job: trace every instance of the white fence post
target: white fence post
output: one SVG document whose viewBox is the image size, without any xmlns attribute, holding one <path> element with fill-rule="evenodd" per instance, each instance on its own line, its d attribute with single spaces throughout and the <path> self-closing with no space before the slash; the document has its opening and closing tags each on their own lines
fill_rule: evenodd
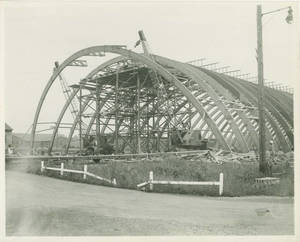
<svg viewBox="0 0 300 242">
<path fill-rule="evenodd" d="M 113 178 L 113 184 L 115 187 L 116 183 L 116 178 Z"/>
<path fill-rule="evenodd" d="M 60 174 L 62 177 L 64 168 L 64 163 L 61 163 L 61 167 Z"/>
<path fill-rule="evenodd" d="M 149 184 L 150 186 L 149 187 L 151 192 L 153 189 L 153 171 L 150 171 L 149 174 Z"/>
<path fill-rule="evenodd" d="M 87 173 L 87 166 L 85 163 L 84 168 L 83 175 L 83 179 L 86 179 Z"/>
<path fill-rule="evenodd" d="M 220 173 L 219 180 L 219 195 L 221 196 L 223 193 L 223 179 L 224 181 L 223 173 Z"/>
<path fill-rule="evenodd" d="M 45 168 L 44 163 L 44 161 L 41 161 L 41 172 L 44 172 Z"/>
</svg>

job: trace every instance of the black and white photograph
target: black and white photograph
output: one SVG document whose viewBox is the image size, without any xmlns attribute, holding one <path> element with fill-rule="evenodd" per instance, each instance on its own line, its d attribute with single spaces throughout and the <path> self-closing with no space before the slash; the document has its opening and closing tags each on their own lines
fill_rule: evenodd
<svg viewBox="0 0 300 242">
<path fill-rule="evenodd" d="M 296 227 L 297 174 L 294 153 L 297 149 L 297 125 L 299 114 L 297 106 L 297 87 L 299 79 L 299 1 L 68 1 L 17 1 L 0 1 L 0 14 L 1 136 L 1 224 L 3 231 L 1 238 L 6 239 L 70 237 L 111 239 L 127 237 L 127 241 L 140 238 L 178 238 L 184 235 L 184 241 L 207 236 L 241 236 L 245 238 L 269 238 L 295 242 L 298 235 Z"/>
</svg>

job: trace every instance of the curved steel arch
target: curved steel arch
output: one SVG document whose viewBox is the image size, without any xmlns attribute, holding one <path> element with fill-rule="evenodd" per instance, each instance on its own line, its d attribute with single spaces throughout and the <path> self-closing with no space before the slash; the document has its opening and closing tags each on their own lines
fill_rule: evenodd
<svg viewBox="0 0 300 242">
<path fill-rule="evenodd" d="M 249 150 L 248 146 L 238 127 L 236 126 L 234 122 L 232 122 L 232 117 L 225 106 L 219 99 L 219 97 L 212 87 L 205 83 L 203 76 L 200 75 L 200 70 L 193 67 L 187 64 L 178 62 L 164 57 L 156 56 L 156 60 L 163 65 L 167 65 L 172 67 L 191 77 L 192 80 L 197 83 L 200 87 L 206 91 L 215 102 L 215 103 L 222 112 L 228 121 L 231 126 L 232 130 L 238 138 L 241 143 L 241 147 L 243 152 L 248 152 Z"/>
<path fill-rule="evenodd" d="M 288 135 L 289 134 L 291 134 L 290 130 L 287 123 L 283 118 L 276 108 L 274 108 L 273 104 L 267 99 L 269 98 L 265 98 L 265 105 L 266 107 L 274 117 L 273 119 L 274 123 L 278 122 L 279 123 L 275 125 L 276 129 L 278 129 L 278 135 L 281 136 L 285 133 L 289 139 L 290 143 L 293 139 L 293 137 Z M 280 131 L 280 126 L 282 127 L 283 131 L 284 132 Z M 258 88 L 251 87 L 255 90 Z M 287 143 L 286 141 L 285 143 Z"/>
<path fill-rule="evenodd" d="M 249 120 L 250 119 L 244 119 L 247 118 L 246 116 L 242 117 L 243 114 L 242 113 L 238 116 L 242 116 L 240 118 L 240 120 L 243 120 L 244 124 L 240 124 L 241 127 L 245 128 L 245 126 L 249 126 L 249 124 L 251 128 L 252 124 Z M 252 132 L 250 132 L 251 137 L 252 135 L 252 141 L 254 136 L 258 137 L 257 136 L 253 131 L 253 130 L 255 131 L 254 127 L 252 127 Z"/>
<path fill-rule="evenodd" d="M 66 146 L 65 153 L 69 153 L 68 152 L 73 135 L 77 125 L 79 123 L 80 119 L 80 117 L 83 113 L 85 108 L 91 100 L 87 99 L 85 103 L 83 103 L 81 113 L 77 112 L 79 113 L 77 114 L 73 124 L 70 131 L 67 142 Z M 101 110 L 105 103 L 106 102 L 102 102 L 100 105 L 100 110 Z M 109 96 L 109 94 L 107 97 L 108 100 Z"/>
<path fill-rule="evenodd" d="M 54 141 L 58 131 L 59 127 L 60 124 L 66 112 L 72 101 L 76 96 L 79 90 L 79 88 L 77 88 L 73 90 L 73 91 L 70 95 L 68 99 L 69 100 L 66 100 L 65 104 L 62 109 L 56 122 L 52 135 L 49 148 L 48 149 L 48 153 L 49 155 L 52 151 L 53 145 L 54 145 Z M 91 71 L 82 81 L 83 84 L 87 83 L 88 79 L 93 77 L 94 76 L 100 71 L 109 66 L 125 59 L 124 57 L 120 56 L 118 56 L 103 63 Z"/>
<path fill-rule="evenodd" d="M 202 106 L 195 98 L 185 86 L 174 76 L 161 66 L 144 56 L 136 53 L 132 51 L 124 49 L 119 46 L 94 46 L 79 51 L 74 54 L 65 60 L 54 72 L 47 84 L 42 94 L 38 104 L 34 119 L 31 136 L 31 149 L 33 150 L 34 146 L 35 132 L 38 119 L 42 106 L 47 94 L 53 83 L 62 70 L 67 67 L 69 63 L 81 57 L 97 51 L 112 53 L 121 55 L 139 62 L 146 64 L 150 68 L 156 71 L 167 80 L 173 83 L 186 97 L 196 107 L 197 111 L 201 113 L 205 112 Z M 208 115 L 206 115 L 207 121 L 211 127 L 214 133 L 215 132 L 218 137 L 220 142 L 224 149 L 229 150 L 230 149 L 221 133 L 219 131 L 215 124 Z"/>
<path fill-rule="evenodd" d="M 243 82 L 239 79 L 216 73 L 162 57 L 155 56 L 156 63 L 144 55 L 125 49 L 121 46 L 94 46 L 79 51 L 68 58 L 56 69 L 50 78 L 41 96 L 35 113 L 31 137 L 31 147 L 33 151 L 37 121 L 44 101 L 53 83 L 61 72 L 73 61 L 81 57 L 94 52 L 104 52 L 118 54 L 121 55 L 100 65 L 93 70 L 87 75 L 86 79 L 91 78 L 110 65 L 123 61 L 128 60 L 141 63 L 156 72 L 178 89 L 186 100 L 180 106 L 177 110 L 176 114 L 182 110 L 186 110 L 185 103 L 191 103 L 195 113 L 191 116 L 197 118 L 193 122 L 192 127 L 196 127 L 199 123 L 201 127 L 208 126 L 211 131 L 210 138 L 213 134 L 224 149 L 230 150 L 229 143 L 234 144 L 238 142 L 242 152 L 247 152 L 253 144 L 258 145 L 257 126 L 255 122 L 251 121 L 247 115 L 241 111 L 233 111 L 226 106 L 220 98 L 223 96 L 228 100 L 240 99 L 242 95 L 250 103 L 257 107 L 257 102 L 254 93 L 258 88 L 250 83 Z M 266 98 L 266 119 L 268 122 L 267 132 L 276 139 L 285 152 L 290 150 L 293 144 L 293 121 L 290 115 L 292 109 L 290 107 L 292 102 L 289 96 L 280 93 L 280 96 L 284 99 L 283 103 L 275 98 L 277 94 L 274 90 L 268 90 L 268 94 Z M 57 132 L 67 109 L 72 101 L 76 96 L 79 89 L 75 89 L 64 105 L 60 113 L 53 131 L 51 141 L 49 148 L 49 154 L 51 152 Z M 197 90 L 204 90 L 209 99 L 214 102 L 215 107 L 210 107 L 199 99 L 203 93 Z M 85 135 L 89 133 L 95 119 L 95 115 L 93 115 Z M 190 79 L 181 78 L 176 76 L 177 71 Z M 186 114 L 181 114 L 180 119 L 187 123 Z M 163 131 L 167 128 L 169 120 L 165 120 Z M 224 135 L 222 129 L 226 130 L 227 134 Z M 76 119 L 72 128 L 76 126 Z M 224 96 L 227 91 L 230 95 Z M 161 122 L 157 118 L 156 123 Z M 174 68 L 176 73 L 171 72 Z M 192 82 L 193 87 L 189 86 Z M 70 135 L 73 133 L 71 128 Z M 197 88 L 196 92 L 193 88 Z"/>
<path fill-rule="evenodd" d="M 176 111 L 175 109 L 175 114 L 177 114 L 177 110 L 179 112 L 181 108 L 185 106 L 188 101 L 186 101 L 182 103 L 179 107 L 179 108 L 177 107 Z M 162 131 L 159 136 L 160 139 L 162 134 L 164 131 L 164 130 L 168 124 L 167 123 L 168 119 L 167 119 L 165 124 L 162 129 Z M 196 90 L 193 94 L 197 99 L 197 94 L 199 94 L 200 95 L 204 93 L 200 92 L 198 91 L 200 90 Z M 96 116 L 95 114 L 94 114 L 90 122 L 89 127 L 93 123 Z M 156 126 L 159 123 L 162 118 L 163 117 L 159 117 L 156 121 Z M 105 124 L 101 132 L 102 134 L 104 131 L 106 126 Z M 146 106 L 143 106 L 139 109 L 142 111 Z M 143 128 L 145 124 L 145 122 L 141 127 L 142 130 Z M 108 121 L 106 119 L 105 123 L 107 124 Z M 147 123 L 150 118 L 151 117 L 149 117 L 147 121 Z M 124 120 L 120 120 L 121 123 Z M 217 110 L 215 111 L 219 111 L 219 112 L 221 111 Z M 183 98 L 185 97 L 183 96 L 182 96 Z M 86 135 L 88 134 L 87 132 Z M 121 125 L 120 123 L 119 125 Z M 114 139 L 113 137 L 112 139 Z"/>
<path fill-rule="evenodd" d="M 258 105 L 257 99 L 254 93 L 256 93 L 256 90 L 253 90 L 253 86 L 251 84 L 253 83 L 242 83 L 240 80 L 236 81 L 231 78 L 223 76 L 224 80 L 233 84 L 235 84 L 235 86 L 244 96 L 248 101 L 248 102 L 253 104 L 256 108 Z M 271 117 L 269 113 L 265 111 L 266 115 L 266 120 L 268 120 L 271 126 L 275 132 L 277 137 L 279 140 L 280 144 L 283 148 L 284 152 L 290 150 L 290 148 L 283 136 L 280 130 L 273 117 Z M 269 108 L 270 103 L 266 103 L 266 108 Z"/>
</svg>

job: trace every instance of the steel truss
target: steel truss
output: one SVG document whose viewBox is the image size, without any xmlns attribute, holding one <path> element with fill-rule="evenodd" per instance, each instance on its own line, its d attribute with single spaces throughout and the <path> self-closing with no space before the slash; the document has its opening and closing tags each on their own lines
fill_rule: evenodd
<svg viewBox="0 0 300 242">
<path fill-rule="evenodd" d="M 64 105 L 55 123 L 48 152 L 51 154 L 57 133 L 62 124 L 62 120 L 73 99 L 79 98 L 80 106 L 70 130 L 66 146 L 65 153 L 69 152 L 70 144 L 75 130 L 80 130 L 81 140 L 92 134 L 96 135 L 98 145 L 105 136 L 107 141 L 114 144 L 117 154 L 126 151 L 133 153 L 167 151 L 171 149 L 171 141 L 174 130 L 201 129 L 204 138 L 215 141 L 219 148 L 241 152 L 247 152 L 258 148 L 257 96 L 258 90 L 257 85 L 247 81 L 210 70 L 158 56 L 154 56 L 155 62 L 145 56 L 126 49 L 124 46 L 95 46 L 78 51 L 63 62 L 55 69 L 42 94 L 35 114 L 31 136 L 31 146 L 33 151 L 37 124 L 44 101 L 53 83 L 58 80 L 59 75 L 67 68 L 88 66 L 88 61 L 80 59 L 86 56 L 98 58 L 108 53 L 118 54 L 119 56 L 101 64 L 89 73 L 86 77 L 73 87 L 73 91 Z M 277 149 L 285 152 L 293 149 L 293 98 L 290 94 L 269 88 L 266 92 L 266 134 L 268 141 L 273 140 Z M 157 87 L 151 79 L 151 74 L 154 70 L 164 85 L 167 97 L 162 104 L 157 95 Z M 171 113 L 166 113 L 165 107 L 171 107 Z M 84 123 L 84 129 L 80 126 Z"/>
</svg>

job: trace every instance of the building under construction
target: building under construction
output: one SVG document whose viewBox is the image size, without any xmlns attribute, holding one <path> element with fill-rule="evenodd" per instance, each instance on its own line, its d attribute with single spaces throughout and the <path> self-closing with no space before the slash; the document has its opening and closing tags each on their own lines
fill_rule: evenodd
<svg viewBox="0 0 300 242">
<path fill-rule="evenodd" d="M 55 69 L 46 86 L 39 101 L 32 128 L 31 145 L 33 151 L 36 131 L 39 120 L 39 115 L 52 84 L 60 79 L 64 70 L 73 66 L 87 66 L 88 62 L 83 58 L 86 56 L 98 58 L 108 53 L 118 54 L 118 56 L 99 65 L 77 84 L 65 87 L 66 102 L 61 105 L 61 110 L 53 129 L 52 137 L 48 150 L 50 155 L 53 151 L 53 145 L 59 129 L 63 126 L 62 120 L 67 110 L 71 110 L 74 118 L 63 153 L 68 154 L 73 136 L 77 131 L 81 150 L 93 146 L 97 152 L 110 143 L 115 153 L 145 153 L 170 151 L 180 148 L 214 148 L 239 152 L 246 152 L 259 149 L 258 100 L 258 85 L 238 76 L 233 76 L 225 71 L 221 72 L 216 68 L 190 63 L 184 63 L 149 53 L 146 40 L 141 30 L 139 43 L 143 45 L 144 53 L 137 53 L 123 46 L 115 45 L 95 46 L 80 50 L 72 55 L 60 64 L 56 63 Z M 293 95 L 288 89 L 280 89 L 268 86 L 264 88 L 265 132 L 267 143 L 272 140 L 277 150 L 287 152 L 293 149 Z"/>
</svg>

